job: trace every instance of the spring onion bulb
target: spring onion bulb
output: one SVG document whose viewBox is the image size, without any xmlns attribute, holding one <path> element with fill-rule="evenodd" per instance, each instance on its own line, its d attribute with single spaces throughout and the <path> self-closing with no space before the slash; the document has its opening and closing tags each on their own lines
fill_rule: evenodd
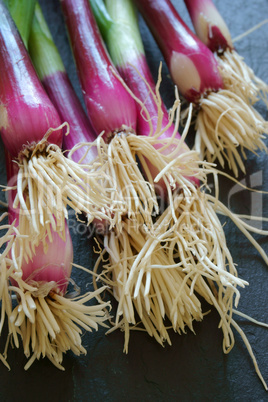
<svg viewBox="0 0 268 402">
<path fill-rule="evenodd" d="M 88 292 L 83 295 L 78 294 L 74 297 L 68 296 L 67 289 L 70 282 L 72 283 L 71 276 L 73 256 L 73 249 L 71 237 L 65 220 L 64 238 L 51 228 L 33 246 L 29 241 L 29 227 L 24 227 L 19 223 L 20 217 L 20 211 L 13 208 L 13 199 L 16 195 L 16 190 L 12 190 L 9 194 L 9 216 L 10 224 L 21 228 L 23 233 L 16 237 L 13 248 L 13 256 L 18 265 L 7 272 L 9 283 L 7 289 L 10 298 L 15 298 L 17 303 L 7 310 L 9 333 L 12 337 L 14 345 L 19 349 L 21 339 L 25 356 L 29 359 L 25 367 L 27 370 L 35 360 L 46 357 L 59 369 L 64 370 L 62 364 L 63 354 L 70 350 L 78 356 L 87 352 L 82 344 L 82 329 L 88 331 L 97 330 L 99 325 L 105 325 L 104 322 L 107 318 L 106 309 L 110 303 L 104 303 L 93 305 L 88 303 L 98 296 L 106 288 L 103 287 L 93 292 Z M 11 163 L 11 156 L 6 152 L 7 173 L 8 178 L 16 176 L 18 170 L 17 166 Z M 11 246 L 8 244 L 8 253 Z"/>
<path fill-rule="evenodd" d="M 142 137 L 143 144 L 151 142 L 156 150 L 151 159 L 154 163 L 150 163 L 149 169 L 147 169 L 147 177 L 152 176 L 156 185 L 162 190 L 161 196 L 167 198 L 166 192 L 173 190 L 164 186 L 164 183 L 156 182 L 159 172 L 166 168 L 168 170 L 166 166 L 157 161 L 162 158 L 166 158 L 166 164 L 175 162 L 176 157 L 184 153 L 185 157 L 182 163 L 191 162 L 192 153 L 189 159 L 186 154 L 190 151 L 178 132 L 180 104 L 178 96 L 169 114 L 162 101 L 159 90 L 161 79 L 161 67 L 159 70 L 158 82 L 156 86 L 153 80 L 152 76 L 145 59 L 144 51 L 139 32 L 132 24 L 126 22 L 129 15 L 133 10 L 127 1 L 123 8 L 116 1 L 115 6 L 110 6 L 111 3 L 107 2 L 107 8 L 109 12 L 109 17 L 105 15 L 105 9 L 101 6 L 102 2 L 96 2 L 92 0 L 93 11 L 97 13 L 98 23 L 105 26 L 101 29 L 113 61 L 128 87 L 132 96 L 136 101 L 137 113 L 137 134 Z M 118 23 L 114 17 L 113 12 L 118 7 L 122 8 L 121 9 L 121 19 L 125 21 Z M 142 159 L 150 160 L 148 155 L 144 154 L 139 156 Z M 175 181 L 170 178 L 169 183 L 173 183 L 173 189 L 176 187 Z M 192 180 L 198 185 L 198 181 L 193 176 Z M 109 19 L 110 24 L 104 24 L 108 17 Z M 182 136 L 187 135 L 187 126 Z M 127 13 L 126 20 L 122 14 Z M 176 120 L 176 125 L 173 124 L 173 120 Z M 153 144 L 153 138 L 157 140 Z M 147 146 L 143 145 L 143 151 Z M 178 142 L 182 145 L 177 147 Z"/>
<path fill-rule="evenodd" d="M 247 102 L 254 104 L 258 99 L 262 98 L 268 105 L 268 85 L 254 74 L 254 72 L 244 61 L 243 57 L 240 56 L 235 49 L 232 41 L 231 34 L 226 24 L 212 0 L 184 0 L 197 35 L 202 42 L 214 53 L 217 59 L 222 77 L 224 81 L 224 86 L 236 93 Z"/>
<path fill-rule="evenodd" d="M 61 151 L 62 138 L 68 124 L 62 124 L 59 115 L 44 90 L 30 61 L 27 51 L 5 6 L 1 0 L 0 5 L 0 63 L 1 67 L 0 82 L 0 130 L 3 142 L 5 147 L 19 167 L 16 186 L 17 192 L 14 202 L 14 209 L 19 207 L 24 215 L 29 221 L 33 229 L 31 232 L 33 237 L 40 234 L 44 228 L 52 224 L 53 229 L 63 233 L 65 226 L 65 220 L 68 216 L 67 205 L 71 206 L 77 213 L 84 212 L 88 217 L 89 222 L 98 216 L 102 219 L 103 215 L 109 219 L 111 207 L 108 202 L 109 198 L 101 189 L 100 182 L 103 171 L 94 165 L 80 165 L 66 158 Z M 25 205 L 24 196 L 27 192 L 30 204 Z"/>
<path fill-rule="evenodd" d="M 268 133 L 268 124 L 256 110 L 229 88 L 225 88 L 223 78 L 220 73 L 219 65 L 212 52 L 195 36 L 181 19 L 169 0 L 135 0 L 141 12 L 153 34 L 164 56 L 173 80 L 180 92 L 189 102 L 193 102 L 197 107 L 195 147 L 203 159 L 213 162 L 217 159 L 222 167 L 227 160 L 229 166 L 237 177 L 240 168 L 245 173 L 244 159 L 246 159 L 245 149 L 255 152 L 259 150 L 267 150 L 263 141 L 264 135 Z M 241 156 L 238 149 L 240 145 Z"/>
<path fill-rule="evenodd" d="M 62 362 L 64 353 L 70 349 L 77 355 L 87 353 L 82 344 L 82 330 L 88 331 L 97 330 L 98 325 L 103 325 L 107 317 L 105 310 L 108 305 L 104 303 L 100 305 L 92 305 L 92 300 L 100 294 L 104 288 L 98 289 L 95 293 L 88 292 L 83 295 L 79 294 L 75 297 L 70 297 L 67 292 L 68 282 L 74 282 L 70 279 L 72 267 L 73 251 L 71 239 L 66 220 L 63 233 L 56 232 L 51 224 L 44 226 L 38 236 L 33 237 L 29 235 L 31 228 L 29 221 L 21 211 L 13 208 L 13 199 L 17 196 L 14 188 L 9 194 L 10 221 L 16 223 L 25 236 L 19 244 L 23 251 L 23 258 L 20 258 L 19 271 L 9 277 L 11 284 L 8 289 L 10 294 L 16 296 L 17 302 L 15 307 L 9 313 L 9 331 L 16 347 L 19 347 L 19 339 L 21 338 L 25 355 L 29 360 L 24 369 L 29 368 L 34 361 L 42 356 L 49 358 L 56 367 L 63 370 Z M 72 132 L 71 142 L 82 136 L 79 131 L 91 133 L 85 115 L 74 112 L 71 126 Z M 9 183 L 16 182 L 17 165 L 13 164 L 9 154 L 7 154 L 7 170 Z M 78 159 L 83 158 L 86 163 L 90 163 L 97 157 L 93 147 L 86 155 L 84 150 L 78 151 L 76 155 Z M 29 197 L 24 197 L 25 204 L 29 205 Z M 33 23 L 33 27 L 38 28 L 37 23 Z M 66 119 L 59 113 L 63 122 Z M 73 98 L 73 103 L 77 102 L 77 98 Z"/>
</svg>

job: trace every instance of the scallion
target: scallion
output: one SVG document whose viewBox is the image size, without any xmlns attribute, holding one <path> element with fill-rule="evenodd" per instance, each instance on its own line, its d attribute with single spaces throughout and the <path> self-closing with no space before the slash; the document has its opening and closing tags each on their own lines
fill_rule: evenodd
<svg viewBox="0 0 268 402">
<path fill-rule="evenodd" d="M 32 236 L 37 236 L 43 231 L 43 227 L 53 225 L 54 229 L 64 233 L 65 219 L 68 215 L 67 210 L 67 205 L 71 206 L 77 213 L 83 212 L 87 214 L 88 220 L 92 221 L 96 216 L 102 218 L 106 210 L 108 220 L 111 207 L 110 198 L 103 193 L 100 185 L 102 176 L 101 168 L 97 173 L 94 165 L 80 165 L 65 157 L 61 150 L 63 133 L 68 125 L 67 123 L 62 124 L 60 117 L 45 91 L 38 78 L 22 40 L 5 6 L 1 0 L 0 7 L 0 62 L 1 66 L 0 83 L 0 131 L 5 147 L 19 166 L 16 185 L 18 190 L 14 203 L 14 208 L 20 207 L 33 227 Z M 29 203 L 27 207 L 24 198 L 25 196 L 29 198 Z"/>
</svg>

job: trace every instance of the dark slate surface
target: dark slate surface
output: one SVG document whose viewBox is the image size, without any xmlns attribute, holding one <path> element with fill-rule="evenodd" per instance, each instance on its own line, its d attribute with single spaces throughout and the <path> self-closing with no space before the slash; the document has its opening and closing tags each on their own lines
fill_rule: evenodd
<svg viewBox="0 0 268 402">
<path fill-rule="evenodd" d="M 22 350 L 10 350 L 9 361 L 12 368 L 10 373 L 0 364 L 0 401 L 26 400 L 31 401 L 152 401 L 262 401 L 267 400 L 267 395 L 255 372 L 252 362 L 240 336 L 236 333 L 236 345 L 228 356 L 222 353 L 222 333 L 217 328 L 219 318 L 214 310 L 202 322 L 195 325 L 196 336 L 191 333 L 181 336 L 171 332 L 172 346 L 161 347 L 145 333 L 135 332 L 131 334 L 129 355 L 123 355 L 123 334 L 119 331 L 105 337 L 105 331 L 101 329 L 98 333 L 85 334 L 83 340 L 88 351 L 88 355 L 78 358 L 68 352 L 64 360 L 65 372 L 60 372 L 46 359 L 35 363 L 27 373 L 22 368 L 26 362 Z M 257 319 L 268 322 L 267 304 L 268 268 L 254 249 L 233 224 L 227 221 L 225 228 L 228 243 L 234 259 L 237 263 L 240 276 L 249 281 L 250 286 L 241 291 L 240 310 Z M 245 1 L 241 0 L 214 1 L 225 18 L 234 38 L 268 16 L 268 0 Z M 260 77 L 268 82 L 268 29 L 266 25 L 235 44 L 237 49 Z M 41 0 L 41 4 L 72 81 L 81 97 L 77 78 L 58 2 L 54 0 Z M 221 183 L 222 200 L 230 202 L 233 210 L 243 213 L 249 213 L 254 210 L 256 215 L 268 216 L 267 195 L 248 194 L 245 190 L 230 196 L 235 189 L 233 184 L 224 179 Z M 246 332 L 264 377 L 268 383 L 268 330 L 252 324 L 238 317 L 237 321 Z M 95 259 L 92 250 L 93 242 L 82 224 L 71 227 L 75 251 L 75 262 L 91 268 Z M 263 154 L 257 157 L 250 155 L 246 164 L 248 175 L 238 177 L 248 185 L 262 185 L 262 188 L 268 190 L 268 171 L 267 156 Z M 141 19 L 142 33 L 150 67 L 156 77 L 159 62 L 162 57 L 145 25 Z M 173 88 L 164 64 L 162 93 L 167 106 L 171 106 L 173 99 Z M 187 23 L 189 18 L 182 0 L 172 0 Z M 79 284 L 90 281 L 81 272 L 74 272 L 74 277 Z M 264 248 L 268 251 L 267 237 L 257 237 Z M 5 181 L 4 167 L 1 162 L 1 183 Z M 264 107 L 260 104 L 257 109 L 268 117 Z M 0 343 L 1 351 L 3 347 L 3 338 Z M 1 161 L 3 160 L 3 151 L 1 147 Z"/>
</svg>

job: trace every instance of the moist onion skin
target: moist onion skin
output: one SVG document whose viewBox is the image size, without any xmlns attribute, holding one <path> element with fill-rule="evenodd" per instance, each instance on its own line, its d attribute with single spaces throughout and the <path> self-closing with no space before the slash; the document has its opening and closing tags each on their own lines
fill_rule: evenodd
<svg viewBox="0 0 268 402">
<path fill-rule="evenodd" d="M 0 1 L 0 64 L 1 68 L 0 81 L 0 132 L 5 146 L 13 157 L 17 157 L 27 144 L 40 142 L 47 131 L 52 127 L 59 127 L 61 123 L 59 116 L 48 96 L 45 92 L 39 80 L 32 64 L 28 56 L 27 51 L 13 22 L 4 4 Z M 62 130 L 57 130 L 50 135 L 48 141 L 61 147 L 62 139 Z"/>
</svg>

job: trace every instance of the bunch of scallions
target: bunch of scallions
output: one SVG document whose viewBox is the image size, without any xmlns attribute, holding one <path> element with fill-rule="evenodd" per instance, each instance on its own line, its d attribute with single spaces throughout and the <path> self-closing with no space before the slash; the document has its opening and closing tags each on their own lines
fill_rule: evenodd
<svg viewBox="0 0 268 402">
<path fill-rule="evenodd" d="M 162 50 L 172 77 L 180 92 L 190 104 L 182 136 L 178 133 L 181 103 L 176 89 L 174 105 L 169 113 L 165 107 L 160 96 L 161 68 L 156 85 L 147 64 L 138 26 L 135 6 L 131 0 L 86 0 L 60 0 L 86 106 L 86 115 L 72 87 L 39 5 L 29 1 L 18 13 L 18 3 L 8 6 L 24 41 L 24 45 L 5 7 L 1 3 L 0 57 L 8 72 L 0 78 L 1 133 L 6 149 L 7 173 L 9 184 L 9 217 L 11 232 L 16 231 L 4 254 L 14 269 L 4 275 L 5 297 L 1 300 L 6 306 L 10 332 L 17 347 L 21 336 L 25 355 L 30 358 L 26 368 L 36 359 L 46 356 L 61 369 L 62 356 L 69 348 L 78 355 L 86 352 L 81 343 L 81 328 L 89 330 L 105 323 L 109 303 L 101 301 L 100 295 L 105 288 L 109 287 L 118 303 L 110 331 L 120 328 L 125 332 L 124 352 L 128 351 L 130 330 L 139 326 L 144 329 L 162 345 L 166 342 L 171 343 L 168 331 L 169 326 L 177 333 L 185 333 L 188 328 L 193 331 L 193 322 L 203 320 L 202 298 L 215 307 L 220 317 L 219 327 L 223 330 L 223 351 L 228 354 L 234 344 L 233 327 L 240 333 L 253 360 L 257 374 L 267 389 L 247 338 L 233 317 L 240 295 L 239 288 L 249 284 L 240 278 L 228 247 L 219 214 L 229 217 L 249 240 L 268 264 L 268 257 L 250 232 L 267 235 L 266 231 L 255 228 L 233 213 L 219 200 L 218 173 L 234 179 L 226 173 L 217 171 L 216 162 L 223 167 L 225 159 L 236 177 L 239 169 L 246 170 L 238 149 L 264 150 L 263 134 L 268 132 L 268 124 L 252 106 L 257 97 L 266 92 L 265 84 L 254 77 L 244 89 L 242 77 L 237 86 L 221 72 L 226 70 L 209 49 L 185 25 L 168 0 L 135 1 L 144 15 Z M 94 268 L 95 292 L 69 299 L 65 297 L 70 280 L 73 251 L 67 223 L 67 205 L 86 215 L 88 222 L 102 227 L 104 247 Z M 191 151 L 185 142 L 194 109 L 197 129 L 195 148 Z M 215 196 L 207 191 L 207 175 L 212 175 L 215 187 Z M 95 296 L 99 302 L 95 307 L 86 303 Z M 18 297 L 14 308 L 11 302 L 14 294 Z M 68 153 L 68 158 L 61 151 L 61 144 Z M 97 277 L 106 286 L 98 287 Z M 62 136 L 66 126 L 69 134 Z M 103 263 L 106 252 L 110 258 Z M 26 79 L 19 83 L 22 74 Z M 7 364 L 5 354 L 1 359 Z"/>
</svg>

